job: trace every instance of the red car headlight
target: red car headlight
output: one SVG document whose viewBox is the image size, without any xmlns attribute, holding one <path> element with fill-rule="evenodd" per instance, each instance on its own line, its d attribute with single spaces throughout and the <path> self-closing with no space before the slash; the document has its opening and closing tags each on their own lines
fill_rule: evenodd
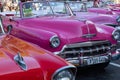
<svg viewBox="0 0 120 80">
<path fill-rule="evenodd" d="M 56 71 L 54 75 L 53 76 L 52 80 L 75 80 L 76 68 L 70 67 L 66 66 L 68 67 L 64 67 Z"/>
</svg>

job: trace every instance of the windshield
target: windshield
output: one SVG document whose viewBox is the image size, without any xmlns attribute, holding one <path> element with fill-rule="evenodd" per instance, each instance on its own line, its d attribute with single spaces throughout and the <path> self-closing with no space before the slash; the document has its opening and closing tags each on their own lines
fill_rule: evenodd
<svg viewBox="0 0 120 80">
<path fill-rule="evenodd" d="M 69 5 L 73 11 L 81 11 L 81 9 L 83 5 L 83 3 L 75 2 L 69 2 Z"/>
<path fill-rule="evenodd" d="M 31 17 L 42 16 L 49 15 L 53 14 L 51 9 L 49 5 L 48 6 L 47 2 L 26 2 L 22 5 L 23 17 Z"/>
<path fill-rule="evenodd" d="M 66 11 L 64 10 L 66 10 L 63 2 L 49 2 L 55 14 L 56 13 L 61 13 L 66 14 Z"/>
<path fill-rule="evenodd" d="M 76 1 L 78 2 L 68 2 L 69 6 L 71 7 L 72 11 L 76 12 L 79 11 L 86 11 L 88 7 L 89 8 L 93 7 L 93 1 L 85 2 L 80 2 Z"/>
<path fill-rule="evenodd" d="M 67 6 L 66 6 L 65 2 L 56 2 L 52 1 L 54 2 L 49 2 L 50 5 L 53 10 L 54 14 L 60 14 L 65 15 L 69 15 L 70 13 Z"/>
</svg>

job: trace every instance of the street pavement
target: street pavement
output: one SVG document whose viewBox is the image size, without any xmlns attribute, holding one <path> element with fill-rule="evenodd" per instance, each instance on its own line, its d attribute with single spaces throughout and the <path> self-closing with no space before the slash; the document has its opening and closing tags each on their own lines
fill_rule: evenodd
<svg viewBox="0 0 120 80">
<path fill-rule="evenodd" d="M 88 68 L 84 70 L 79 70 L 77 73 L 76 80 L 120 80 L 120 59 L 114 62 L 112 62 L 104 69 L 99 69 L 97 68 L 98 69 L 93 68 L 95 69 L 89 68 Z"/>
</svg>

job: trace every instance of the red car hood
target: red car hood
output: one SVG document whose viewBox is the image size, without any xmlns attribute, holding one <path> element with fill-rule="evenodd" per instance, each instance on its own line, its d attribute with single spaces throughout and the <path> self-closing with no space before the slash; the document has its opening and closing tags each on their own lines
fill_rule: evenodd
<svg viewBox="0 0 120 80">
<path fill-rule="evenodd" d="M 1 48 L 0 51 L 0 79 L 3 80 L 15 80 L 13 79 L 18 80 L 22 80 L 20 79 L 24 80 L 30 77 L 31 75 L 31 79 L 29 80 L 33 80 L 35 78 L 37 80 L 41 79 L 42 80 L 44 79 L 43 71 L 42 70 L 37 62 L 32 58 L 26 56 L 25 58 L 25 56 L 23 57 L 25 62 L 28 67 L 28 71 L 27 69 L 26 71 L 21 69 L 19 65 L 15 62 L 14 57 L 15 55 L 12 54 L 15 52 L 11 52 L 3 48 Z M 39 74 L 38 73 L 41 75 L 41 76 L 38 77 L 38 78 L 35 76 Z M 30 60 L 31 62 L 32 65 L 30 65 Z"/>
<path fill-rule="evenodd" d="M 48 78 L 44 80 L 51 80 L 50 79 L 51 77 L 54 72 L 58 69 L 64 66 L 67 66 L 67 62 L 66 62 L 57 56 L 56 56 L 49 52 L 35 45 L 34 45 L 27 43 L 24 41 L 9 35 L 2 39 L 1 43 L 0 54 L 0 80 L 14 80 L 12 79 L 19 80 L 25 80 L 29 77 L 31 78 L 28 80 L 35 80 L 33 79 L 39 80 L 43 80 L 45 79 L 43 78 Z M 14 59 L 15 55 L 17 55 L 18 51 L 20 53 L 24 60 L 27 66 L 27 70 L 25 70 L 21 69 L 19 65 L 18 65 Z M 24 75 L 23 76 L 23 77 L 20 76 Z M 47 62 L 48 64 L 45 63 Z M 48 67 L 45 66 L 50 66 Z"/>
<path fill-rule="evenodd" d="M 50 31 L 55 33 L 60 36 L 63 36 L 67 38 L 69 43 L 81 42 L 91 40 L 93 39 L 91 38 L 92 39 L 84 38 L 83 35 L 90 34 L 95 34 L 94 38 L 96 38 L 96 40 L 106 40 L 106 35 L 101 36 L 103 37 L 100 36 L 104 33 L 98 32 L 100 31 L 96 29 L 96 25 L 95 25 L 90 21 L 83 20 L 83 21 L 79 19 L 78 19 L 75 17 L 58 17 L 60 18 L 56 17 L 43 17 L 45 18 L 39 17 L 41 18 L 36 18 L 28 19 L 20 20 L 19 23 L 25 27 L 37 29 L 39 31 L 38 29 L 42 29 Z"/>
</svg>

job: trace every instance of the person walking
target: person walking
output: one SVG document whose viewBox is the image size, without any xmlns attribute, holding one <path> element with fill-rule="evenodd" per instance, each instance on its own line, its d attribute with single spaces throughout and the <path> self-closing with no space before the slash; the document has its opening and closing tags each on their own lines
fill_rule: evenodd
<svg viewBox="0 0 120 80">
<path fill-rule="evenodd" d="M 0 12 L 3 12 L 4 2 L 4 0 L 0 0 Z"/>
<path fill-rule="evenodd" d="M 99 4 L 100 0 L 94 0 L 93 5 L 93 7 L 99 7 Z"/>
</svg>

